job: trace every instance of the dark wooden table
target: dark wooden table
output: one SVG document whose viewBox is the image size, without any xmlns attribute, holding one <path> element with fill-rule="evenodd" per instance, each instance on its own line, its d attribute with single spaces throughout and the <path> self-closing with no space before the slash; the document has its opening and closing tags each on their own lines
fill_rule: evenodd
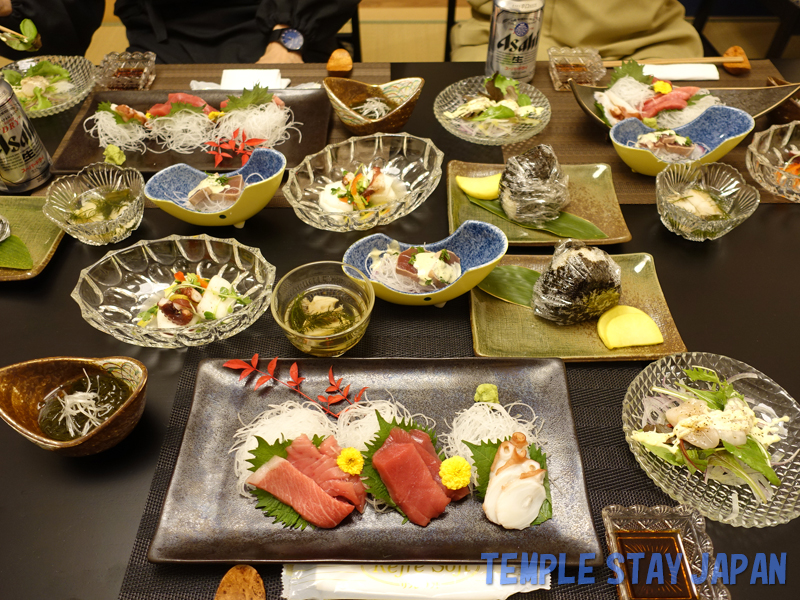
<svg viewBox="0 0 800 600">
<path fill-rule="evenodd" d="M 111 247 L 91 247 L 65 237 L 51 262 L 39 276 L 27 281 L 0 283 L 0 366 L 45 356 L 131 356 L 145 363 L 150 373 L 147 405 L 142 420 L 130 436 L 118 446 L 94 457 L 66 459 L 38 448 L 5 426 L 0 426 L 0 478 L 4 488 L 0 496 L 0 597 L 4 600 L 109 600 L 118 594 L 153 475 L 186 351 L 149 349 L 124 344 L 86 324 L 70 295 L 81 269 L 101 258 L 107 251 L 171 234 L 191 235 L 204 231 L 149 208 L 140 229 L 129 239 Z M 623 212 L 633 237 L 631 242 L 605 248 L 613 253 L 648 252 L 655 257 L 659 278 L 674 318 L 688 349 L 729 355 L 760 369 L 782 384 L 795 397 L 800 397 L 797 341 L 800 337 L 797 301 L 800 295 L 800 207 L 790 204 L 766 204 L 734 232 L 715 242 L 691 243 L 665 230 L 653 205 L 624 205 Z M 295 266 L 315 260 L 340 258 L 346 248 L 363 234 L 329 234 L 307 227 L 288 208 L 267 208 L 240 229 L 225 227 L 205 231 L 219 237 L 232 237 L 259 248 L 277 268 L 279 277 Z M 392 64 L 391 78 L 417 75 L 428 81 L 406 132 L 432 138 L 448 160 L 501 163 L 501 149 L 470 145 L 450 135 L 434 120 L 431 107 L 436 94 L 448 84 L 481 72 L 482 64 Z M 787 584 L 767 588 L 740 583 L 730 589 L 736 600 L 797 598 L 797 561 L 800 554 L 800 519 L 789 524 L 768 529 L 743 529 L 707 522 L 717 552 L 746 554 L 752 563 L 756 552 L 788 553 Z M 391 237 L 436 240 L 447 235 L 446 192 L 443 182 L 426 202 L 410 216 L 381 229 Z M 569 162 L 594 162 L 609 152 L 602 134 L 586 121 L 586 146 L 571 153 Z M 70 123 L 69 113 L 33 122 L 52 151 Z M 577 109 L 571 94 L 555 93 L 547 82 L 538 84 L 553 102 L 554 113 Z M 459 302 L 444 308 L 468 319 L 467 302 Z M 629 174 L 612 161 L 615 182 Z M 549 253 L 548 249 L 511 249 L 519 253 Z M 180 592 L 165 592 L 161 598 L 180 598 Z M 599 366 L 575 364 L 568 369 L 591 369 Z M 614 369 L 608 362 L 599 368 Z"/>
</svg>

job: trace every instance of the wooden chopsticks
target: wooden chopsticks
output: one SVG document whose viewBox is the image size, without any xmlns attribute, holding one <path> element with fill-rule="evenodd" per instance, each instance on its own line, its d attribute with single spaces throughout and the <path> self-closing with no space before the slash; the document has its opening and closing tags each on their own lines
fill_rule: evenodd
<svg viewBox="0 0 800 600">
<path fill-rule="evenodd" d="M 746 60 L 740 56 L 731 56 L 729 57 L 708 57 L 664 59 L 647 59 L 637 60 L 638 64 L 651 65 L 688 64 L 721 64 L 740 63 Z M 603 66 L 607 68 L 617 67 L 622 65 L 623 61 L 614 61 L 608 60 L 603 62 Z"/>
</svg>

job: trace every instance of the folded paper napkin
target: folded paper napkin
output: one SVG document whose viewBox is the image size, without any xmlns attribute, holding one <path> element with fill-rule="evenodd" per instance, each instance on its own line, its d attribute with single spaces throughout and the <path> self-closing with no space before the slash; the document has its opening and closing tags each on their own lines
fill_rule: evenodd
<svg viewBox="0 0 800 600">
<path fill-rule="evenodd" d="M 668 80 L 707 81 L 714 81 L 719 80 L 719 72 L 717 68 L 714 64 L 673 64 L 669 65 L 643 65 L 645 75 L 651 75 L 659 79 Z"/>
<path fill-rule="evenodd" d="M 332 600 L 339 599 L 362 600 L 401 600 L 419 598 L 430 600 L 503 600 L 514 593 L 529 592 L 539 589 L 550 590 L 550 573 L 544 577 L 544 583 L 538 583 L 539 578 L 538 571 L 533 575 L 533 583 L 513 583 L 501 585 L 501 564 L 493 565 L 491 586 L 486 583 L 487 568 L 485 564 L 404 564 L 400 565 L 378 564 L 360 565 L 330 564 L 286 564 L 282 570 L 283 598 L 290 600 Z M 518 566 L 510 576 L 518 581 L 521 572 Z"/>
</svg>

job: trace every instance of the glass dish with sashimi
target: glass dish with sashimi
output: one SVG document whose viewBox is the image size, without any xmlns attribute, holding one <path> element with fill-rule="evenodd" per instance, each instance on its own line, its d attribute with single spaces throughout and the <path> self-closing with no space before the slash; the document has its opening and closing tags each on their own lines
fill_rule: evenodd
<svg viewBox="0 0 800 600">
<path fill-rule="evenodd" d="M 634 117 L 641 120 L 650 128 L 670 130 L 690 122 L 704 112 L 706 108 L 723 102 L 707 90 L 694 86 L 675 86 L 670 82 L 644 74 L 642 66 L 634 61 L 628 61 L 613 71 L 608 89 L 594 93 L 595 110 L 606 125 L 611 126 L 627 118 Z"/>
</svg>

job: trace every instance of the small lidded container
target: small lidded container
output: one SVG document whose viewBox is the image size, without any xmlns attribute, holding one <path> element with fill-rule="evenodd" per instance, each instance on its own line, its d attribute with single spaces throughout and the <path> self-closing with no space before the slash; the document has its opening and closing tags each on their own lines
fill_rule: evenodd
<svg viewBox="0 0 800 600">
<path fill-rule="evenodd" d="M 551 47 L 548 51 L 549 59 L 549 71 L 555 91 L 570 91 L 569 80 L 573 79 L 576 83 L 584 85 L 595 85 L 604 77 L 606 71 L 598 51 L 592 48 Z"/>
<path fill-rule="evenodd" d="M 125 52 L 121 53 L 111 52 L 104 57 L 99 69 L 97 84 L 100 90 L 142 90 L 149 89 L 155 78 L 155 68 L 156 54 L 152 52 Z"/>
</svg>

